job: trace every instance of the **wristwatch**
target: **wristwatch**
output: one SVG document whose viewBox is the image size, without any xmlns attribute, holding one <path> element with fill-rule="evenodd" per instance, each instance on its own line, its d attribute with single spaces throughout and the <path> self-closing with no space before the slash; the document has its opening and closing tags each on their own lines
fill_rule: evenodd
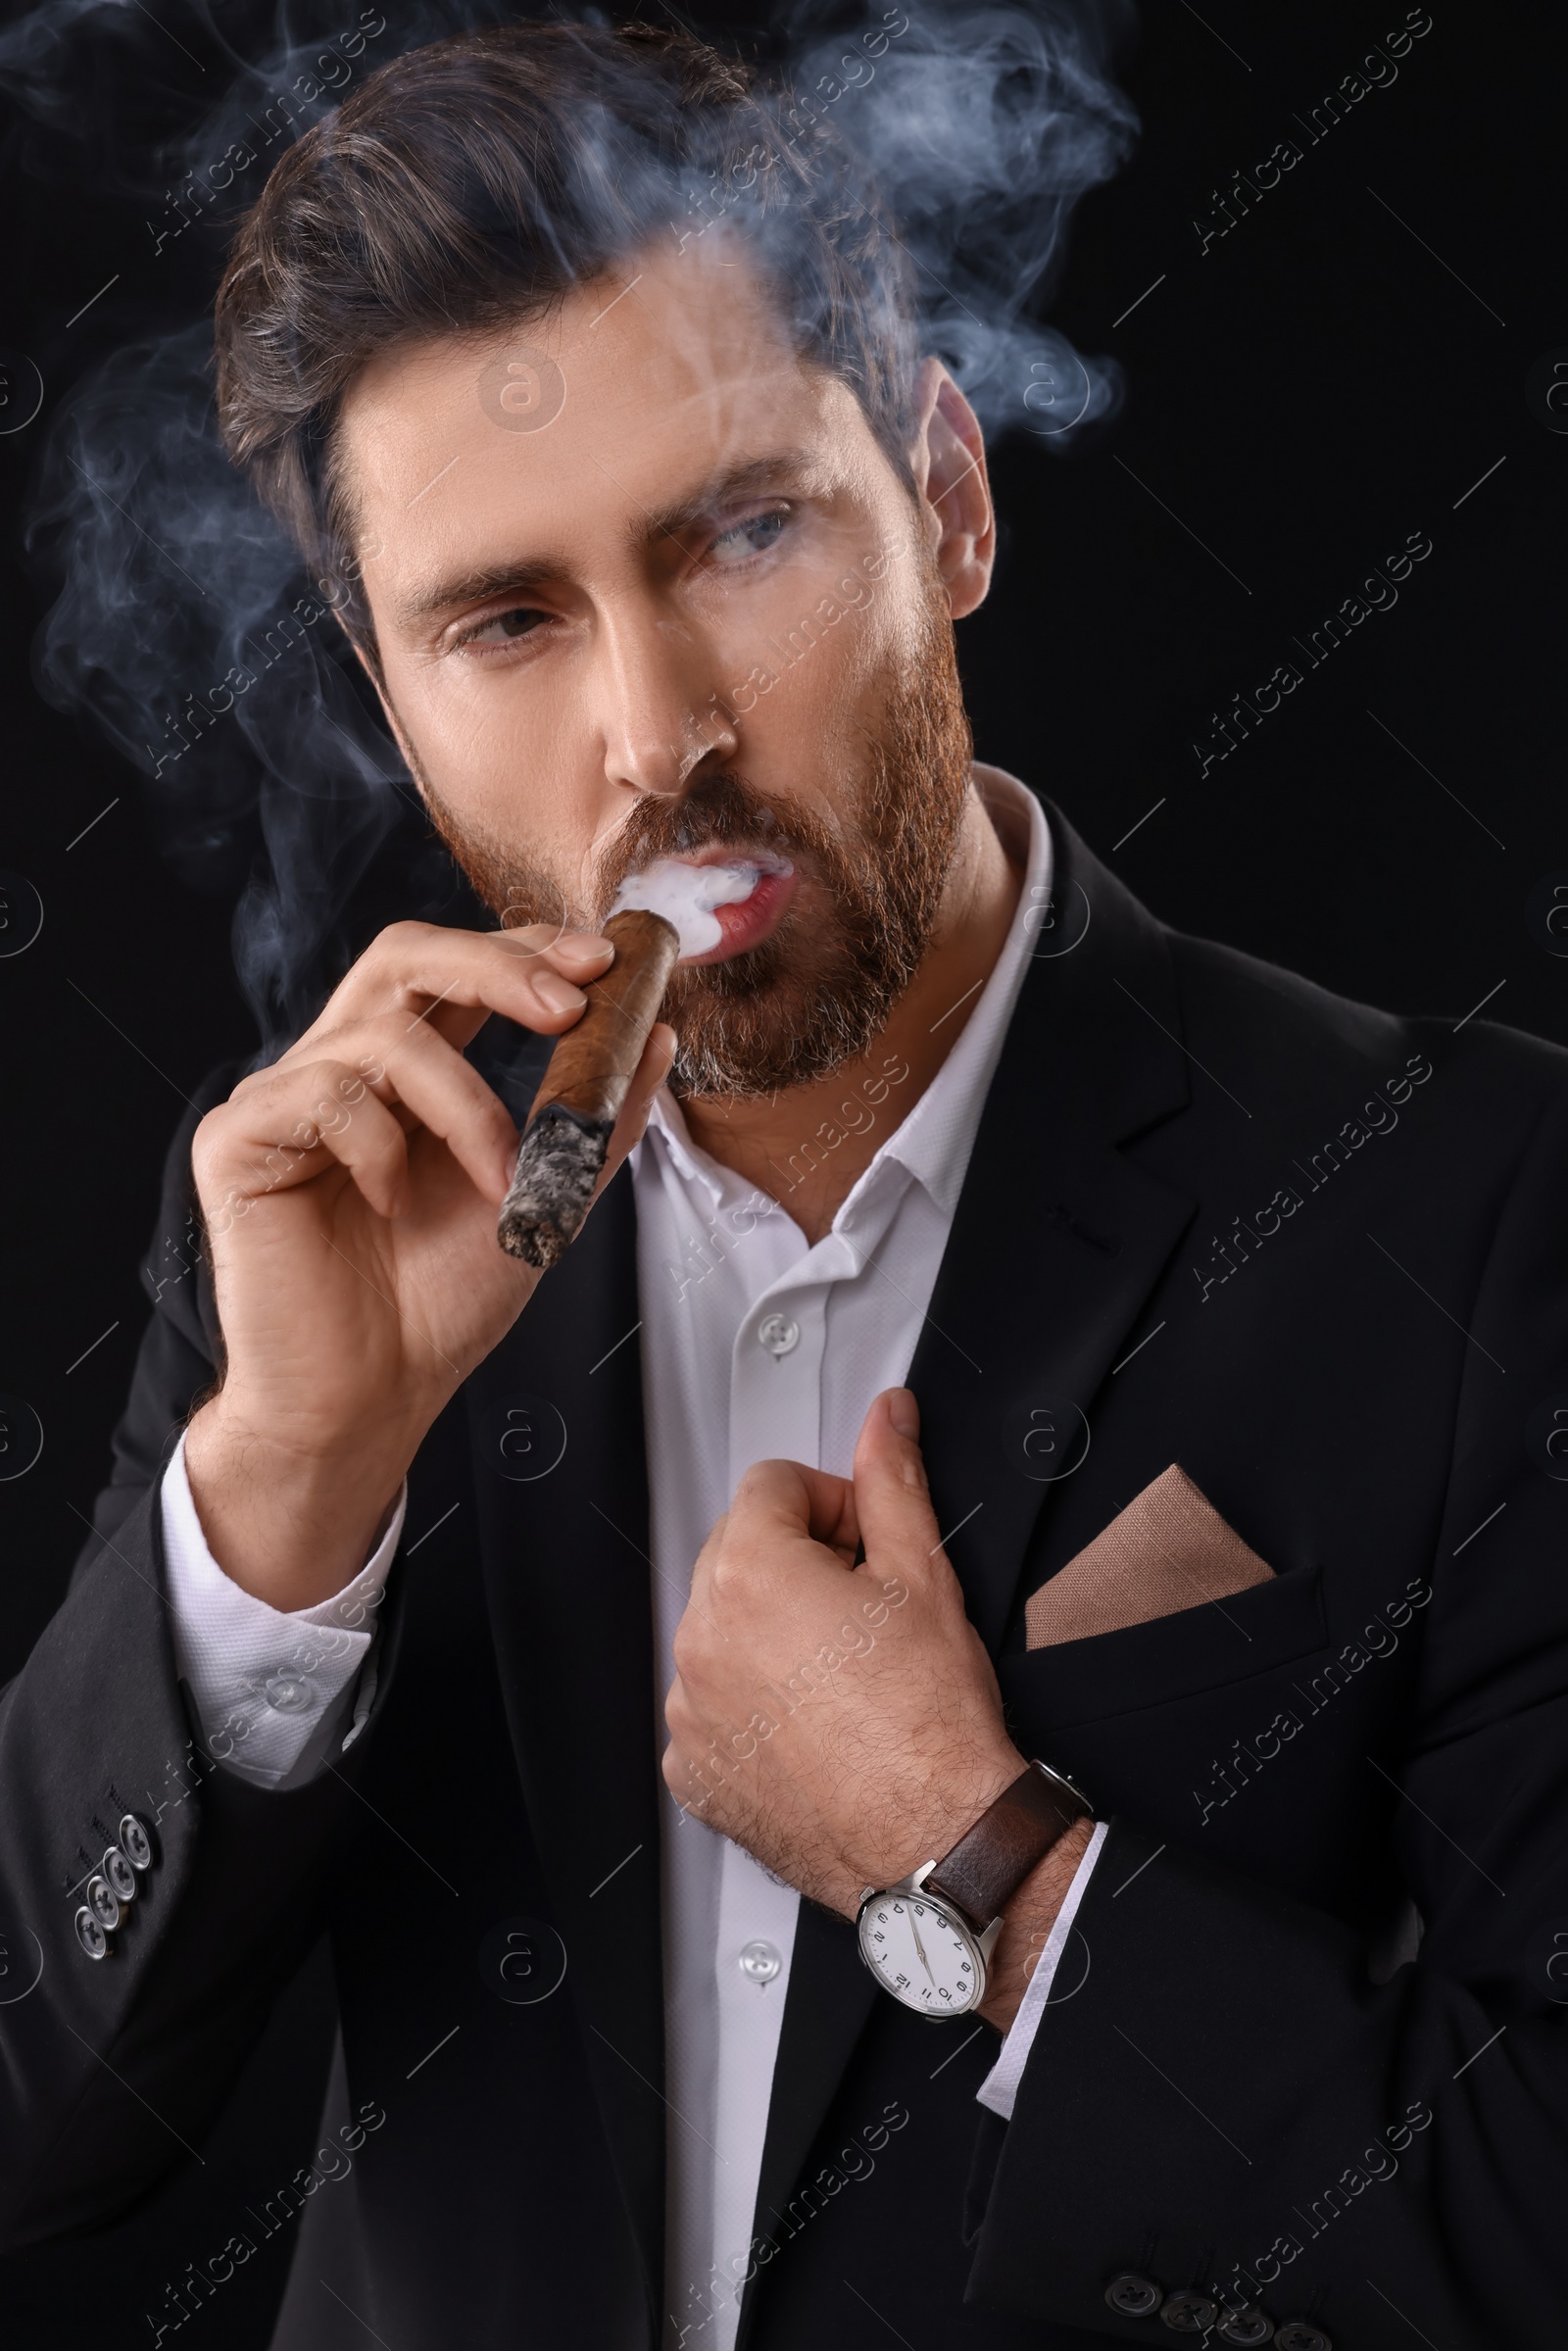
<svg viewBox="0 0 1568 2351">
<path fill-rule="evenodd" d="M 857 1918 L 860 1956 L 889 1994 L 916 2013 L 937 2020 L 967 2014 L 979 2007 L 986 1995 L 988 1964 L 1000 1932 L 1004 1905 L 1058 1838 L 1079 1819 L 1093 1817 L 1094 1807 L 1075 1786 L 1044 1763 L 1034 1759 L 943 1858 L 926 1862 L 894 1886 L 864 1888 Z"/>
</svg>

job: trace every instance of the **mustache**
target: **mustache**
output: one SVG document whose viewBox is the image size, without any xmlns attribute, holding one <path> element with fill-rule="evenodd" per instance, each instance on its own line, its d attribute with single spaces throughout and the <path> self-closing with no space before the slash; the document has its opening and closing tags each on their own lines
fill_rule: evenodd
<svg viewBox="0 0 1568 2351">
<path fill-rule="evenodd" d="M 679 799 L 643 799 L 631 809 L 618 832 L 593 864 L 591 901 L 602 917 L 626 876 L 664 857 L 688 857 L 708 847 L 741 850 L 762 849 L 798 862 L 806 858 L 826 874 L 836 873 L 843 861 L 842 844 L 835 830 L 804 808 L 760 796 L 737 774 L 724 772 L 706 780 Z"/>
</svg>

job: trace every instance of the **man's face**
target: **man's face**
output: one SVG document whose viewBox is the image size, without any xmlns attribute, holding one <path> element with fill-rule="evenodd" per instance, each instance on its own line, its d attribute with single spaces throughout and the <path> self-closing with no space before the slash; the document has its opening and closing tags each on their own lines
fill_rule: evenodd
<svg viewBox="0 0 1568 2351">
<path fill-rule="evenodd" d="M 350 387 L 341 447 L 390 714 L 438 827 L 488 904 L 510 925 L 545 919 L 597 928 L 624 875 L 660 857 L 760 863 L 758 888 L 722 909 L 719 947 L 679 967 L 665 1007 L 681 1041 L 674 1081 L 686 1092 L 757 1094 L 822 1076 L 867 1045 L 916 967 L 936 926 L 968 786 L 969 738 L 957 683 L 948 598 L 933 555 L 940 519 L 899 480 L 847 386 L 800 363 L 738 245 L 652 255 L 568 299 L 556 317 L 490 339 L 423 343 L 373 362 Z"/>
</svg>

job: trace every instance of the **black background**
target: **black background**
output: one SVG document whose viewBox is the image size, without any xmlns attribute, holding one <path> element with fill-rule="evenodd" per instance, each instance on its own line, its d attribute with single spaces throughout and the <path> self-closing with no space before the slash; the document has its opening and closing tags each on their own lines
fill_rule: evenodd
<svg viewBox="0 0 1568 2351">
<path fill-rule="evenodd" d="M 1062 460 L 1020 433 L 993 456 L 1003 545 L 993 599 L 959 633 L 978 750 L 1054 796 L 1097 850 L 1160 915 L 1394 1009 L 1494 1016 L 1568 1043 L 1568 966 L 1532 938 L 1525 912 L 1534 886 L 1568 864 L 1556 704 L 1567 439 L 1526 396 L 1531 367 L 1568 346 L 1561 254 L 1563 39 L 1558 12 L 1439 0 L 1397 75 L 1313 145 L 1298 121 L 1406 17 L 1400 4 L 1155 0 L 1120 66 L 1145 126 L 1131 167 L 1083 202 L 1054 316 L 1085 350 L 1116 354 L 1129 378 L 1126 409 L 1089 452 Z M 140 1286 L 169 1131 L 206 1069 L 257 1042 L 229 965 L 231 891 L 200 896 L 168 865 L 136 772 L 33 692 L 28 646 L 51 590 L 23 561 L 17 517 L 52 411 L 81 371 L 149 324 L 175 325 L 210 299 L 220 247 L 194 237 L 154 259 L 144 202 L 112 187 L 85 148 L 8 125 L 2 344 L 33 358 L 46 385 L 40 418 L 0 440 L 2 866 L 41 893 L 44 928 L 26 952 L 0 960 L 4 1213 L 0 1389 L 39 1414 L 46 1438 L 36 1466 L 0 1487 L 0 1682 L 17 1669 L 64 1592 L 148 1308 Z M 92 2247 L 41 2248 L 0 2266 L 0 2314 L 9 2343 L 56 2346 L 141 2328 L 188 2263 L 205 2261 L 309 2152 L 328 2019 L 320 1959 L 294 1989 L 213 2141 L 152 2206 Z M 134 37 L 104 45 L 93 102 L 106 125 L 193 121 L 214 94 L 215 51 L 187 0 L 165 0 Z M 1317 669 L 1295 647 L 1415 532 L 1434 542 L 1390 612 L 1374 613 Z M 287 2251 L 274 2241 L 195 2321 L 198 2341 L 265 2345 Z M 1288 661 L 1305 671 L 1300 688 L 1230 758 L 1199 772 L 1216 711 Z M 1293 138 L 1302 161 L 1205 253 L 1192 221 L 1216 219 L 1212 191 Z M 216 0 L 228 39 L 251 55 L 269 46 L 270 22 Z M 384 870 L 358 918 L 365 937 L 397 899 Z M 743 24 L 736 10 L 687 9 L 705 30 Z"/>
</svg>

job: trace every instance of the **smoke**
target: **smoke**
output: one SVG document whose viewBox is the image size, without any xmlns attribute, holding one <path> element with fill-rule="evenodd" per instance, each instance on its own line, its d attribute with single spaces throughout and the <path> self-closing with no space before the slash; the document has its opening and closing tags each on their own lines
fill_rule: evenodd
<svg viewBox="0 0 1568 2351">
<path fill-rule="evenodd" d="M 236 477 L 218 442 L 210 371 L 210 327 L 203 321 L 115 353 L 60 416 L 34 510 L 28 543 L 64 575 L 64 590 L 39 630 L 34 666 L 43 692 L 60 709 L 86 710 L 144 777 L 161 812 L 170 856 L 193 883 L 240 889 L 233 936 L 239 978 L 267 1037 L 309 1019 L 321 973 L 342 957 L 342 911 L 397 813 L 401 770 L 389 744 L 344 671 L 348 657 L 326 594 L 300 579 L 298 554 Z"/>
<path fill-rule="evenodd" d="M 419 818 L 417 799 L 332 613 L 345 584 L 306 578 L 296 550 L 222 455 L 216 428 L 209 316 L 114 351 L 56 411 L 33 493 L 27 546 L 60 591 L 36 640 L 36 679 L 47 700 L 97 724 L 146 779 L 174 863 L 196 887 L 236 892 L 235 964 L 270 1055 L 307 1024 L 354 952 L 353 912 L 378 858 L 398 857 L 398 910 L 434 913 L 459 885 Z M 914 2 L 830 31 L 820 6 L 776 21 L 773 37 L 798 122 L 825 117 L 877 173 L 914 268 L 923 348 L 942 355 L 992 435 L 1017 428 L 1058 454 L 1115 410 L 1121 391 L 1114 362 L 1086 358 L 1035 314 L 1055 283 L 1076 200 L 1119 168 L 1137 126 L 1105 62 L 1127 22 L 1127 0 L 1036 0 L 1031 8 Z M 203 61 L 178 38 L 187 66 L 151 51 L 153 19 L 118 0 L 48 0 L 0 33 L 0 82 L 33 134 L 26 161 L 50 176 L 90 157 L 101 189 L 144 203 L 150 269 L 198 257 L 210 281 L 227 236 L 286 145 L 394 54 L 512 13 L 477 0 L 349 0 L 322 38 L 309 38 L 285 0 L 252 63 L 197 0 Z"/>
<path fill-rule="evenodd" d="M 1059 452 L 1119 405 L 1123 385 L 1114 360 L 1086 358 L 1062 334 L 1031 316 L 1059 275 L 1071 215 L 1082 194 L 1112 176 L 1129 152 L 1137 126 L 1133 110 L 1107 75 L 1107 52 L 1130 22 L 1120 0 L 1097 6 L 922 6 L 917 1 L 874 17 L 871 35 L 810 40 L 790 73 L 796 87 L 823 101 L 838 133 L 863 156 L 879 179 L 916 270 L 924 348 L 943 358 L 992 437 L 1018 426 Z M 879 33 L 888 35 L 869 80 L 860 75 Z"/>
</svg>

